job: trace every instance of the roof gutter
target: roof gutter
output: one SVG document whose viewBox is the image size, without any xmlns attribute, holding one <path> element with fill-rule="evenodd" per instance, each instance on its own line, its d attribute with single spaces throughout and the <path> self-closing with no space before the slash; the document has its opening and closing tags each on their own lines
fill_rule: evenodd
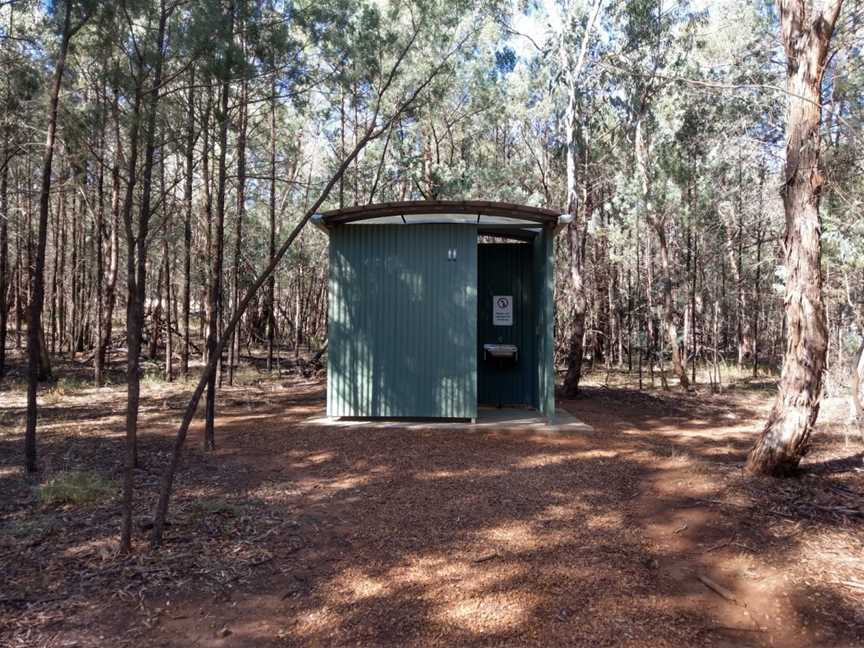
<svg viewBox="0 0 864 648">
<path fill-rule="evenodd" d="M 312 225 L 329 237 L 329 230 L 324 221 L 323 215 L 320 213 L 314 213 L 311 218 Z"/>
<path fill-rule="evenodd" d="M 562 230 L 566 226 L 573 222 L 574 218 L 574 214 L 559 214 L 557 225 L 555 227 L 555 232 L 556 234 Z"/>
</svg>

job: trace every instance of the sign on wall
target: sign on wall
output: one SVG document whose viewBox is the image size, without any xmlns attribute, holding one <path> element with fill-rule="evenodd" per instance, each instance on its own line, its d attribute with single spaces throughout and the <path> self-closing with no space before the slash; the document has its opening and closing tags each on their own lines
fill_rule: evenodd
<svg viewBox="0 0 864 648">
<path fill-rule="evenodd" d="M 499 295 L 493 297 L 493 326 L 513 326 L 513 299 L 512 295 Z"/>
</svg>

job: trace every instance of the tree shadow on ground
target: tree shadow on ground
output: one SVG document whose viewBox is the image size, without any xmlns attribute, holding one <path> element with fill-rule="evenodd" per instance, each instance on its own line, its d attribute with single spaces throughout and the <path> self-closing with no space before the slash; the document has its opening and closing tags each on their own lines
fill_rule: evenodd
<svg viewBox="0 0 864 648">
<path fill-rule="evenodd" d="M 111 541 L 118 515 L 115 502 L 90 513 L 74 510 L 62 513 L 75 524 L 64 536 L 47 534 L 38 544 L 61 554 L 51 571 L 82 601 L 99 601 L 108 579 L 139 598 L 135 605 L 120 597 L 130 616 L 96 612 L 62 622 L 85 646 L 97 636 L 87 620 L 111 636 L 171 645 L 593 645 L 796 645 L 853 645 L 862 639 L 856 610 L 848 595 L 822 583 L 776 584 L 776 573 L 794 569 L 816 537 L 836 530 L 836 521 L 782 505 L 788 498 L 768 494 L 763 481 L 745 479 L 738 470 L 758 422 L 759 408 L 750 401 L 643 399 L 630 393 L 610 394 L 563 405 L 594 426 L 594 432 L 560 435 L 447 428 L 395 429 L 307 426 L 304 421 L 322 410 L 321 388 L 313 385 L 297 393 L 236 390 L 220 408 L 216 454 L 200 453 L 194 433 L 180 474 L 164 551 L 157 555 L 140 548 L 144 569 L 110 558 L 95 568 L 85 550 Z M 96 430 L 70 438 L 58 432 L 43 440 L 43 454 L 118 475 L 123 440 Z M 148 513 L 170 439 L 154 432 L 142 436 L 142 453 L 152 471 L 140 473 L 140 518 Z M 34 502 L 15 497 L 4 523 L 42 514 Z M 170 429 L 178 410 L 152 408 L 145 429 Z M 776 600 L 783 623 L 742 605 L 768 596 Z M 12 584 L 33 582 L 42 553 L 34 552 L 34 563 L 17 565 Z M 19 451 L 16 440 L 0 437 L 0 466 L 9 466 Z M 727 601 L 698 579 L 703 575 L 733 590 L 738 602 Z M 818 593 L 832 607 L 831 620 L 809 604 Z M 823 474 L 814 489 L 827 492 L 840 483 Z M 23 607 L 11 613 L 20 618 L 43 609 Z M 40 586 L 34 585 L 19 598 L 39 598 Z M 843 519 L 841 523 L 860 533 L 859 519 Z M 92 586 L 73 584 L 95 570 Z M 0 489 L 17 478 L 0 477 Z"/>
</svg>

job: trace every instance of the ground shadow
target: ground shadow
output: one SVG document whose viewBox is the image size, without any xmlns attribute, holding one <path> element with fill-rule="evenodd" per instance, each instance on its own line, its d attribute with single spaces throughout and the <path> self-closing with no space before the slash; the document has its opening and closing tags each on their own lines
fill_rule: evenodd
<svg viewBox="0 0 864 648">
<path fill-rule="evenodd" d="M 21 558 L 10 571 L 13 603 L 2 609 L 12 632 L 19 621 L 53 609 L 47 583 L 35 576 L 48 563 L 56 589 L 81 602 L 104 601 L 108 582 L 131 595 L 113 599 L 113 612 L 66 615 L 58 627 L 88 646 L 98 631 L 164 645 L 646 645 L 814 645 L 854 645 L 862 639 L 857 611 L 848 593 L 826 585 L 795 581 L 775 591 L 774 574 L 794 569 L 813 541 L 840 528 L 861 534 L 860 519 L 819 515 L 741 475 L 739 467 L 753 436 L 741 422 L 758 422 L 760 404 L 752 400 L 690 399 L 605 390 L 565 406 L 595 429 L 568 435 L 453 429 L 375 429 L 305 427 L 302 421 L 323 411 L 321 385 L 275 390 L 230 389 L 220 409 L 216 454 L 199 452 L 195 429 L 180 474 L 164 551 L 156 556 L 139 547 L 138 566 L 109 557 L 94 565 L 93 552 L 113 538 L 118 510 L 114 502 L 89 510 L 60 511 L 64 530 L 24 536 L 27 550 L 14 543 L 2 546 L 5 559 L 17 545 Z M 81 434 L 50 433 L 42 441 L 45 458 L 63 457 L 69 466 L 98 469 L 118 477 L 123 440 L 95 428 Z M 151 403 L 141 447 L 150 470 L 139 473 L 140 518 L 147 516 L 170 440 L 166 435 L 179 412 L 172 402 L 163 410 Z M 51 512 L 40 509 L 14 472 L 0 472 L 0 487 L 13 493 L 3 509 L 5 530 Z M 795 488 L 815 501 L 844 489 L 860 494 L 859 484 L 838 481 L 848 473 L 827 471 Z M 790 616 L 782 623 L 759 617 L 741 602 L 786 593 L 778 612 Z M 19 451 L 17 439 L 1 437 L 0 467 L 13 466 Z M 729 588 L 740 601 L 730 601 L 705 585 L 700 575 Z M 830 618 L 807 607 L 817 594 L 832 606 Z M 116 609 L 129 611 L 118 621 Z"/>
</svg>

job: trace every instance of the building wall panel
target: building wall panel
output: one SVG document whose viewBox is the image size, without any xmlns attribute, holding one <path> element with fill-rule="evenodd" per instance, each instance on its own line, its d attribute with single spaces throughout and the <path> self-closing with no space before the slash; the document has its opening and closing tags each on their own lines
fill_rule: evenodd
<svg viewBox="0 0 864 648">
<path fill-rule="evenodd" d="M 476 418 L 477 390 L 476 367 L 477 257 L 476 229 L 467 225 L 359 225 L 336 227 L 330 233 L 330 289 L 328 345 L 328 415 L 359 417 L 423 417 Z"/>
</svg>

